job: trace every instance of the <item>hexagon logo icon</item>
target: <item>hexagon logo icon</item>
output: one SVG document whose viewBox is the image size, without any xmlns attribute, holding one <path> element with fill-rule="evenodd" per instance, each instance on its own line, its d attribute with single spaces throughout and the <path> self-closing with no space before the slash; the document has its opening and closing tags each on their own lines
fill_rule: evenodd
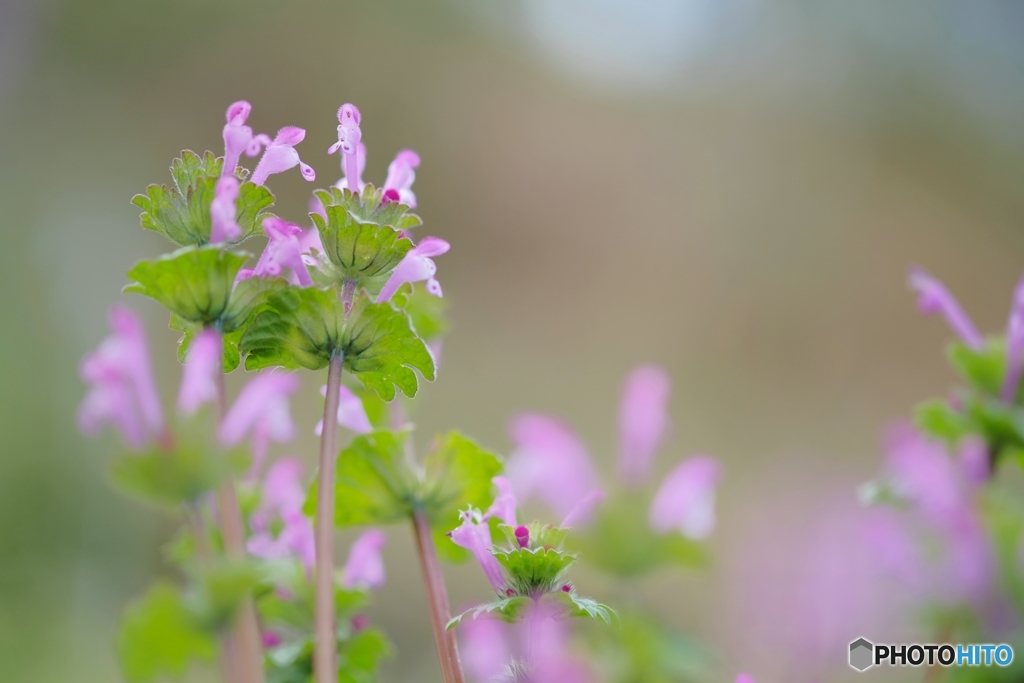
<svg viewBox="0 0 1024 683">
<path fill-rule="evenodd" d="M 873 644 L 864 638 L 859 638 L 850 644 L 849 649 L 849 665 L 858 671 L 862 672 L 873 666 Z"/>
</svg>

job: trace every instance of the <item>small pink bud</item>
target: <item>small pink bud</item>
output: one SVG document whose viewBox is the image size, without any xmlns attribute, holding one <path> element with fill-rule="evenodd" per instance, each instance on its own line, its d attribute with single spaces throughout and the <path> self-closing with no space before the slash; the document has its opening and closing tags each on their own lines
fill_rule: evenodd
<svg viewBox="0 0 1024 683">
<path fill-rule="evenodd" d="M 572 586 L 568 583 L 561 586 L 561 591 L 566 593 L 570 593 L 572 590 Z"/>
<path fill-rule="evenodd" d="M 507 597 L 512 597 L 516 595 L 515 589 L 509 588 L 507 589 L 506 589 L 505 593 Z"/>
<path fill-rule="evenodd" d="M 283 642 L 283 638 L 275 632 L 267 630 L 262 632 L 262 640 L 264 648 L 272 648 L 278 646 Z"/>
<path fill-rule="evenodd" d="M 514 534 L 520 548 L 526 548 L 529 544 L 529 531 L 527 527 L 520 525 L 514 529 Z"/>
<path fill-rule="evenodd" d="M 357 614 L 351 619 L 351 624 L 353 631 L 358 632 L 365 630 L 369 624 L 369 618 L 364 614 Z"/>
</svg>

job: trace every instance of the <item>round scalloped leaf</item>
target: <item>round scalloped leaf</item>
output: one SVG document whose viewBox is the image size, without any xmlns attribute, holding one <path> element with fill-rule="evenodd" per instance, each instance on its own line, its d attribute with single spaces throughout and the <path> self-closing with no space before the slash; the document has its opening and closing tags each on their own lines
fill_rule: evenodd
<svg viewBox="0 0 1024 683">
<path fill-rule="evenodd" d="M 560 579 L 564 573 L 576 560 L 576 556 L 554 548 L 518 548 L 509 550 L 492 550 L 492 553 L 501 565 L 512 588 L 520 595 L 532 595 L 549 592 L 556 589 Z"/>
<path fill-rule="evenodd" d="M 324 274 L 342 280 L 347 279 L 359 282 L 385 275 L 395 268 L 412 247 L 412 242 L 402 236 L 402 231 L 392 227 L 360 222 L 342 206 L 331 206 L 326 209 L 326 218 L 316 213 L 310 214 L 320 235 L 325 254 L 334 268 Z"/>
<path fill-rule="evenodd" d="M 326 190 L 318 190 L 314 193 L 326 209 L 333 206 L 341 206 L 358 222 L 391 227 L 400 230 L 412 229 L 422 224 L 421 217 L 409 211 L 410 207 L 398 202 L 384 203 L 384 189 L 375 189 L 373 185 L 367 184 L 360 193 L 356 194 L 345 188 L 332 187 Z"/>
</svg>

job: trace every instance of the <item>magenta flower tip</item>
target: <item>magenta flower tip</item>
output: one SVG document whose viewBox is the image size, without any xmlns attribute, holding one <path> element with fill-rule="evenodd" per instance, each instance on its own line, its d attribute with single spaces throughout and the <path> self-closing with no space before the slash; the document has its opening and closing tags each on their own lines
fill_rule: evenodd
<svg viewBox="0 0 1024 683">
<path fill-rule="evenodd" d="M 337 115 L 339 123 L 348 127 L 356 126 L 360 124 L 361 120 L 361 115 L 359 110 L 354 104 L 346 103 L 339 108 Z"/>
<path fill-rule="evenodd" d="M 918 307 L 921 312 L 927 314 L 939 314 L 943 316 L 950 327 L 967 345 L 974 349 L 980 349 L 983 343 L 982 337 L 967 314 L 941 281 L 931 276 L 922 269 L 913 267 L 908 276 L 908 285 L 918 293 Z"/>
<path fill-rule="evenodd" d="M 251 104 L 247 101 L 238 101 L 230 105 L 226 111 L 226 121 L 229 125 L 236 126 L 244 125 L 251 111 Z"/>
<path fill-rule="evenodd" d="M 275 145 L 294 146 L 303 141 L 306 133 L 305 129 L 292 126 L 287 126 L 280 129 L 272 142 Z"/>
<path fill-rule="evenodd" d="M 515 537 L 520 548 L 526 548 L 529 544 L 529 537 L 530 539 L 529 529 L 525 526 L 521 525 L 515 528 L 514 533 Z"/>
<path fill-rule="evenodd" d="M 351 621 L 351 625 L 354 632 L 359 632 L 365 630 L 369 625 L 369 619 L 367 615 L 363 614 L 356 614 Z"/>
<path fill-rule="evenodd" d="M 561 587 L 561 591 L 567 593 L 571 593 L 573 587 L 569 584 L 563 584 Z"/>
</svg>

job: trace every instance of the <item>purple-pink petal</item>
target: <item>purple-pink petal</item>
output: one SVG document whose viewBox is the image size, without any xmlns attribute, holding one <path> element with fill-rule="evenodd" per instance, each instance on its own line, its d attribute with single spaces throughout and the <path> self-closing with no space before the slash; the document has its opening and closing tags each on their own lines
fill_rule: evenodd
<svg viewBox="0 0 1024 683">
<path fill-rule="evenodd" d="M 338 425 L 360 434 L 367 433 L 373 430 L 361 399 L 357 396 L 345 385 L 339 385 L 339 401 L 337 415 Z M 323 419 L 317 423 L 314 431 L 317 436 L 322 435 Z M 322 386 L 320 391 L 321 395 L 326 396 L 326 386 Z"/>
<path fill-rule="evenodd" d="M 146 336 L 141 322 L 130 308 L 116 306 L 110 309 L 109 320 L 112 332 L 97 349 L 84 357 L 79 372 L 90 389 L 79 409 L 78 420 L 81 429 L 88 434 L 96 433 L 103 423 L 112 423 L 130 446 L 138 448 L 163 431 L 163 413 L 152 372 Z"/>
<path fill-rule="evenodd" d="M 434 237 L 426 237 L 417 245 L 410 250 L 396 268 L 378 295 L 377 303 L 387 302 L 401 286 L 407 283 L 422 281 L 427 281 L 426 289 L 430 293 L 438 297 L 442 296 L 441 286 L 434 276 L 437 269 L 431 257 L 437 256 L 445 253 L 450 249 L 450 244 L 445 240 Z"/>
<path fill-rule="evenodd" d="M 506 467 L 506 474 L 521 499 L 539 496 L 559 517 L 565 517 L 580 500 L 598 486 L 598 478 L 587 449 L 573 431 L 558 419 L 544 414 L 524 413 L 513 418 L 509 424 L 509 433 L 514 446 Z"/>
<path fill-rule="evenodd" d="M 495 516 L 509 526 L 516 526 L 516 512 L 517 502 L 511 481 L 507 477 L 497 476 L 492 479 L 492 483 L 498 491 L 490 507 L 484 515 L 485 520 Z"/>
<path fill-rule="evenodd" d="M 908 278 L 909 286 L 919 294 L 918 307 L 921 312 L 927 314 L 941 314 L 955 333 L 970 347 L 974 349 L 980 349 L 983 343 L 981 336 L 970 319 L 957 301 L 948 290 L 944 284 L 921 269 L 916 268 L 911 270 Z"/>
<path fill-rule="evenodd" d="M 399 152 L 389 166 L 386 180 L 383 187 L 385 191 L 394 190 L 398 201 L 412 208 L 416 208 L 416 198 L 411 188 L 415 180 L 415 170 L 420 164 L 420 158 L 415 151 L 407 149 Z"/>
<path fill-rule="evenodd" d="M 632 485 L 643 484 L 649 477 L 654 455 L 662 443 L 669 429 L 668 403 L 671 392 L 671 381 L 666 371 L 658 365 L 643 365 L 630 372 L 624 383 L 619 415 L 620 448 L 619 453 L 619 471 L 626 482 Z"/>
<path fill-rule="evenodd" d="M 1001 391 L 1001 399 L 1008 403 L 1013 403 L 1017 395 L 1024 367 L 1024 278 L 1020 279 L 1015 289 L 1007 326 L 1006 339 L 1007 366 L 1003 385 Z"/>
<path fill-rule="evenodd" d="M 221 423 L 218 435 L 222 446 L 229 448 L 237 446 L 247 435 L 251 435 L 255 449 L 263 450 L 269 441 L 286 442 L 294 438 L 295 431 L 289 410 L 289 396 L 298 390 L 299 380 L 295 373 L 267 372 L 256 376 L 244 387 Z"/>
<path fill-rule="evenodd" d="M 225 151 L 222 176 L 234 176 L 240 155 L 244 152 L 248 152 L 253 142 L 253 133 L 251 128 L 245 124 L 251 110 L 251 105 L 245 101 L 238 101 L 229 106 L 226 112 L 226 124 L 223 129 L 223 138 L 225 146 Z"/>
<path fill-rule="evenodd" d="M 299 165 L 303 177 L 308 181 L 315 180 L 315 173 L 312 168 L 302 162 L 294 146 L 303 140 L 305 135 L 304 129 L 293 127 L 285 127 L 280 130 L 275 138 L 265 150 L 261 159 L 253 173 L 251 180 L 257 185 L 263 185 L 270 175 L 282 172 Z"/>
<path fill-rule="evenodd" d="M 756 683 L 753 677 L 746 673 L 741 673 L 736 677 L 735 683 Z"/>
<path fill-rule="evenodd" d="M 263 220 L 263 230 L 269 240 L 252 274 L 262 278 L 281 276 L 286 269 L 291 272 L 288 278 L 291 283 L 301 286 L 312 286 L 312 280 L 302 256 L 303 249 L 302 242 L 304 231 L 298 226 L 271 215 Z"/>
<path fill-rule="evenodd" d="M 189 347 L 184 367 L 183 376 L 178 399 L 178 411 L 186 416 L 192 416 L 204 403 L 216 401 L 217 396 L 217 377 L 222 371 L 222 343 L 220 334 L 214 329 L 204 329 L 192 341 Z"/>
<path fill-rule="evenodd" d="M 302 512 L 305 496 L 302 474 L 303 468 L 301 462 L 294 458 L 283 458 L 272 465 L 265 476 L 262 488 L 260 505 L 251 517 L 250 522 L 253 532 L 247 543 L 247 549 L 251 554 L 268 559 L 280 559 L 292 557 L 301 560 L 307 571 L 311 571 L 315 560 L 315 538 L 312 523 Z M 280 521 L 280 530 L 275 536 L 273 529 L 275 519 Z"/>
<path fill-rule="evenodd" d="M 237 239 L 242 235 L 242 230 L 236 221 L 236 207 L 235 202 L 239 192 L 239 182 L 234 176 L 226 175 L 220 178 L 215 187 L 215 195 L 211 203 L 211 231 L 210 242 L 216 244 Z"/>
<path fill-rule="evenodd" d="M 486 577 L 493 587 L 500 595 L 504 595 L 505 585 L 500 564 L 490 551 L 492 545 L 489 526 L 481 517 L 478 512 L 469 511 L 460 513 L 462 524 L 448 534 L 452 541 L 457 545 L 470 551 L 480 565 Z"/>
<path fill-rule="evenodd" d="M 361 145 L 361 115 L 357 107 L 349 102 L 341 106 L 338 111 L 339 124 L 337 128 L 338 141 L 329 148 L 328 154 L 332 154 L 337 151 L 341 151 L 342 160 L 341 165 L 347 186 L 350 191 L 357 193 L 361 191 L 361 177 L 362 171 L 358 157 Z M 363 164 L 365 164 L 365 149 L 363 149 Z"/>
<path fill-rule="evenodd" d="M 721 474 L 721 466 L 714 458 L 704 455 L 696 455 L 685 460 L 668 474 L 655 495 L 650 507 L 649 522 L 652 529 L 657 533 L 676 531 L 693 540 L 700 540 L 709 536 L 715 526 L 715 493 Z"/>
<path fill-rule="evenodd" d="M 480 683 L 485 683 L 495 680 L 505 669 L 512 657 L 512 653 L 508 638 L 509 626 L 493 617 L 482 615 L 476 618 L 462 621 L 458 627 L 461 661 L 471 679 Z"/>
<path fill-rule="evenodd" d="M 385 584 L 385 569 L 381 552 L 386 542 L 386 538 L 383 532 L 375 529 L 371 529 L 360 536 L 351 546 L 348 559 L 342 571 L 342 586 L 348 589 L 359 588 L 364 589 L 379 588 Z"/>
</svg>

